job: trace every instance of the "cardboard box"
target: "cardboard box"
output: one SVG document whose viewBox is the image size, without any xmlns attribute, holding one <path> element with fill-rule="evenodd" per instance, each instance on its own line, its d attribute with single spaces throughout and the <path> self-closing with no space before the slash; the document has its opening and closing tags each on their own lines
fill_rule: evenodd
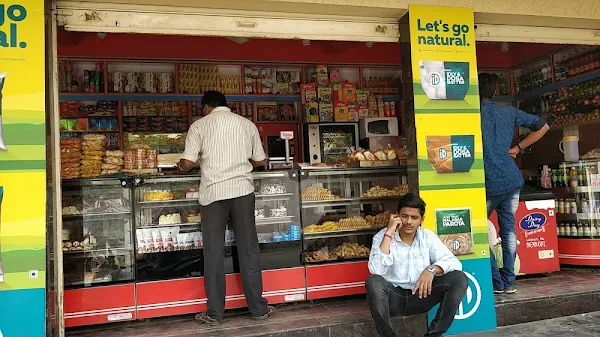
<svg viewBox="0 0 600 337">
<path fill-rule="evenodd" d="M 335 122 L 345 122 L 349 121 L 349 109 L 347 103 L 343 102 L 337 102 L 335 106 L 334 117 Z"/>
</svg>

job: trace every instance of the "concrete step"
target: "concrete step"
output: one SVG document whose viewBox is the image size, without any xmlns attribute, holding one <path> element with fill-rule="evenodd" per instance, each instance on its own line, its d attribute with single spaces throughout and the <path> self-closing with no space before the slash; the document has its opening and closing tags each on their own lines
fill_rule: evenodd
<svg viewBox="0 0 600 337">
<path fill-rule="evenodd" d="M 317 337 L 376 336 L 375 328 L 363 295 L 355 297 L 279 306 L 277 311 L 268 321 L 260 322 L 252 320 L 247 312 L 242 310 L 228 311 L 228 315 L 220 327 L 211 327 L 195 322 L 192 315 L 154 319 L 146 321 L 107 325 L 68 330 L 67 337 L 214 337 L 253 337 L 257 336 L 280 337 L 297 337 L 306 336 Z M 563 271 L 546 277 L 527 277 L 517 281 L 518 294 L 496 296 L 496 303 L 498 326 L 505 326 L 589 312 L 600 311 L 600 272 L 589 269 L 576 269 Z M 395 317 L 392 321 L 400 336 L 424 336 L 427 322 L 425 315 L 406 317 Z M 469 336 L 478 337 L 497 336 L 497 332 Z"/>
</svg>

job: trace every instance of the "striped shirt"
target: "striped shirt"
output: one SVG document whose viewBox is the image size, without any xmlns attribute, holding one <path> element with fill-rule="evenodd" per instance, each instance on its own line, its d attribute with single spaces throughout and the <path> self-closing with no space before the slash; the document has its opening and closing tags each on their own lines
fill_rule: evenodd
<svg viewBox="0 0 600 337">
<path fill-rule="evenodd" d="M 462 270 L 462 264 L 441 241 L 435 233 L 422 227 L 418 227 L 412 246 L 401 241 L 399 234 L 396 232 L 390 246 L 390 254 L 387 255 L 380 251 L 380 246 L 387 228 L 383 229 L 374 236 L 368 266 L 371 273 L 382 276 L 396 287 L 400 287 L 404 289 L 412 289 L 423 271 L 429 266 L 433 264 L 439 266 L 446 273 L 457 270 Z"/>
<path fill-rule="evenodd" d="M 206 206 L 216 201 L 231 199 L 247 195 L 254 192 L 253 178 L 251 174 L 253 167 L 249 160 L 258 161 L 264 161 L 266 157 L 257 127 L 249 120 L 232 112 L 228 107 L 217 107 L 207 116 L 202 118 L 191 125 L 186 138 L 185 150 L 181 158 L 195 162 L 200 158 L 201 181 L 199 191 L 199 204 Z"/>
</svg>

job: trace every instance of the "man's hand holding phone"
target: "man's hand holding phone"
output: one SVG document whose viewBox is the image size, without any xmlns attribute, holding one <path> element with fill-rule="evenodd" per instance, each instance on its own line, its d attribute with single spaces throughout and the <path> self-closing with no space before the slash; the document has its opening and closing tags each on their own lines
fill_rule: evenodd
<svg viewBox="0 0 600 337">
<path fill-rule="evenodd" d="M 392 214 L 388 223 L 387 234 L 392 235 L 399 229 L 402 227 L 402 220 L 399 215 L 395 214 Z"/>
</svg>

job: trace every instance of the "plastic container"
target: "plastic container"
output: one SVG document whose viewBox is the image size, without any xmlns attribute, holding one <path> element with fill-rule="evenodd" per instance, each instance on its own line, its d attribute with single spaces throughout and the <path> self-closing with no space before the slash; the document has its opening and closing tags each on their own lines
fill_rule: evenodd
<svg viewBox="0 0 600 337">
<path fill-rule="evenodd" d="M 569 162 L 574 162 L 578 161 L 580 157 L 579 154 L 578 141 L 578 137 L 574 136 L 564 136 L 559 145 L 559 149 L 564 155 L 564 161 Z"/>
</svg>

